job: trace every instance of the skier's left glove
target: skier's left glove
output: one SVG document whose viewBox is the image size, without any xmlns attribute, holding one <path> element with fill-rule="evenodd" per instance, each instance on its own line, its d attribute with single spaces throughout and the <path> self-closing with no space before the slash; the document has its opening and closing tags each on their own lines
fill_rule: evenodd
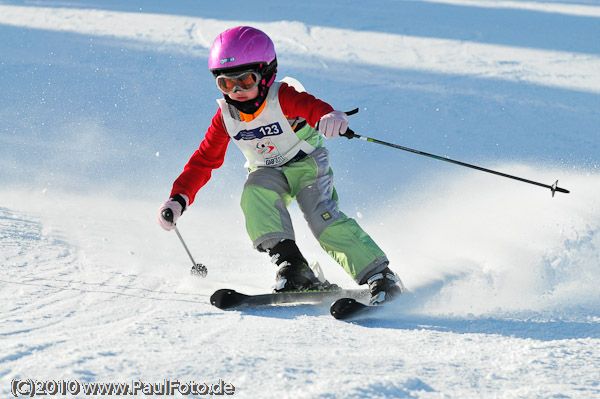
<svg viewBox="0 0 600 399">
<path fill-rule="evenodd" d="M 339 137 L 340 134 L 344 134 L 347 130 L 348 126 L 348 118 L 346 113 L 342 111 L 333 111 L 323 116 L 321 119 L 320 118 L 318 129 L 321 134 L 327 139 Z"/>
<path fill-rule="evenodd" d="M 162 204 L 159 209 L 158 216 L 158 221 L 161 227 L 166 230 L 169 231 L 174 229 L 176 224 L 177 220 L 187 208 L 189 201 L 188 197 L 184 194 L 174 194 L 169 200 Z M 163 212 L 168 209 L 172 210 L 173 220 L 169 221 L 164 218 Z"/>
</svg>

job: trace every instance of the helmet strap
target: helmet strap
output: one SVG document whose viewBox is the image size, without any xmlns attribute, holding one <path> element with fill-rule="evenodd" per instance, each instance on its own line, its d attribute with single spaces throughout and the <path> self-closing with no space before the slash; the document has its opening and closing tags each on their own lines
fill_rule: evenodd
<svg viewBox="0 0 600 399">
<path fill-rule="evenodd" d="M 228 95 L 224 95 L 225 101 L 237 109 L 241 112 L 245 114 L 253 114 L 258 111 L 258 110 L 266 98 L 266 96 L 261 96 L 260 92 L 259 90 L 259 95 L 255 99 L 241 102 L 231 99 Z"/>
</svg>

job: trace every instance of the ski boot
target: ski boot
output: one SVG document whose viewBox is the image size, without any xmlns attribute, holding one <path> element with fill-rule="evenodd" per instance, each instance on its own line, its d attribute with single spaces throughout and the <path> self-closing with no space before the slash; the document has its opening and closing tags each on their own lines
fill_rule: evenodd
<svg viewBox="0 0 600 399">
<path fill-rule="evenodd" d="M 273 288 L 275 292 L 315 290 L 323 289 L 323 286 L 313 271 L 293 240 L 285 239 L 275 245 L 269 252 L 272 262 L 279 266 L 276 275 L 276 282 Z"/>
<path fill-rule="evenodd" d="M 391 300 L 405 291 L 404 287 L 399 277 L 387 267 L 384 270 L 371 276 L 367 281 L 371 295 L 369 303 L 371 305 L 379 305 Z"/>
</svg>

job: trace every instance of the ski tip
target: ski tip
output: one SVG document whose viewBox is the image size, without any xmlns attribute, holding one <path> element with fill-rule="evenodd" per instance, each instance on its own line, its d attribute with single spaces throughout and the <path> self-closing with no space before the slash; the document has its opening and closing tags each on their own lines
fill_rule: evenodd
<svg viewBox="0 0 600 399">
<path fill-rule="evenodd" d="M 337 300 L 331 305 L 330 310 L 330 314 L 335 318 L 339 320 L 343 320 L 348 318 L 355 314 L 356 312 L 355 308 L 360 305 L 365 306 L 361 304 L 354 298 L 342 298 Z"/>
<path fill-rule="evenodd" d="M 234 290 L 230 289 L 220 289 L 215 291 L 210 298 L 210 303 L 218 308 L 223 309 L 228 309 L 234 307 L 239 304 L 240 300 L 240 294 Z"/>
</svg>

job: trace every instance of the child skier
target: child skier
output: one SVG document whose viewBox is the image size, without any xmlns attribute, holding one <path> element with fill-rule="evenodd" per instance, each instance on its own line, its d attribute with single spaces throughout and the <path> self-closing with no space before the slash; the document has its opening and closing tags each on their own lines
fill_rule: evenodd
<svg viewBox="0 0 600 399">
<path fill-rule="evenodd" d="M 242 192 L 241 205 L 245 216 L 247 231 L 256 250 L 268 253 L 277 267 L 275 292 L 318 289 L 322 286 L 296 244 L 291 219 L 286 207 L 295 198 L 312 232 L 324 250 L 337 261 L 358 284 L 368 284 L 371 294 L 371 304 L 379 304 L 402 292 L 403 287 L 399 278 L 389 269 L 386 255 L 355 221 L 339 211 L 328 151 L 323 145 L 323 138 L 335 138 L 347 131 L 348 119 L 344 112 L 334 110 L 330 105 L 305 92 L 298 82 L 290 79 L 299 90 L 284 82 L 275 82 L 277 63 L 273 42 L 265 33 L 255 28 L 242 26 L 226 30 L 215 39 L 209 54 L 209 68 L 225 98 L 217 100 L 219 107 L 203 140 L 173 185 L 170 198 L 159 208 L 158 221 L 165 230 L 173 229 L 178 218 L 194 201 L 196 193 L 210 179 L 212 170 L 222 165 L 229 141 L 233 140 L 246 157 L 249 173 Z M 167 208 L 173 212 L 173 221 L 168 221 L 162 215 Z"/>
</svg>

